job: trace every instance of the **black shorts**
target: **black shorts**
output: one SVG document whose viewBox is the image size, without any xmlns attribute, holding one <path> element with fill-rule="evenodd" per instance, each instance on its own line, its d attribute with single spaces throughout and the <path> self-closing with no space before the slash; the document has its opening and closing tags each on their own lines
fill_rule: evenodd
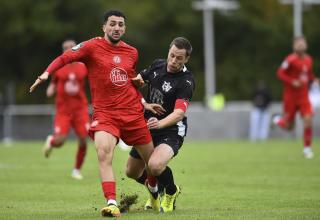
<svg viewBox="0 0 320 220">
<path fill-rule="evenodd" d="M 171 147 L 174 153 L 174 157 L 175 156 L 177 155 L 179 150 L 182 146 L 184 139 L 184 138 L 178 135 L 174 134 L 169 134 L 171 135 L 158 135 L 156 136 L 152 135 L 152 139 L 153 141 L 154 147 L 156 147 L 161 144 L 166 144 Z M 136 159 L 141 159 L 140 155 L 139 154 L 134 147 L 133 147 L 130 152 L 130 156 L 131 156 Z"/>
</svg>

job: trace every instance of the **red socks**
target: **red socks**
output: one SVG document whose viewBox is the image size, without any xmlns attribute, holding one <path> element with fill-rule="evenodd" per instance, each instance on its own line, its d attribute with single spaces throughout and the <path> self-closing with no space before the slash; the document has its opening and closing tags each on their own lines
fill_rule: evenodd
<svg viewBox="0 0 320 220">
<path fill-rule="evenodd" d="M 50 144 L 51 146 L 56 148 L 60 147 L 63 143 L 57 143 L 55 142 L 55 138 L 54 135 L 50 142 Z"/>
<path fill-rule="evenodd" d="M 312 128 L 310 127 L 308 128 L 304 128 L 304 135 L 303 133 L 304 145 L 305 147 L 309 147 L 311 146 L 312 138 Z"/>
<path fill-rule="evenodd" d="M 283 118 L 281 118 L 277 123 L 277 125 L 281 128 L 285 128 L 286 126 L 286 120 Z"/>
<path fill-rule="evenodd" d="M 153 176 L 147 176 L 147 178 L 149 186 L 154 187 L 157 185 L 157 179 Z"/>
<path fill-rule="evenodd" d="M 86 157 L 87 146 L 85 145 L 81 146 L 80 147 L 79 145 L 78 150 L 76 157 L 76 161 L 75 166 L 76 169 L 80 169 L 84 161 L 85 155 Z"/>
<path fill-rule="evenodd" d="M 102 188 L 104 195 L 107 200 L 116 200 L 116 183 L 114 182 L 102 182 L 101 185 L 102 183 Z"/>
</svg>

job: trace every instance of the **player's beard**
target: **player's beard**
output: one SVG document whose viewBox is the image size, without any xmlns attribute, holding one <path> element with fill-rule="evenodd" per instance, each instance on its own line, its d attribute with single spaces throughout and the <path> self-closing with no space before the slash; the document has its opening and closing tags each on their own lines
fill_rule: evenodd
<svg viewBox="0 0 320 220">
<path fill-rule="evenodd" d="M 109 40 L 112 44 L 116 44 L 121 40 L 121 36 L 119 39 L 115 39 L 111 36 L 107 35 L 107 36 Z"/>
</svg>

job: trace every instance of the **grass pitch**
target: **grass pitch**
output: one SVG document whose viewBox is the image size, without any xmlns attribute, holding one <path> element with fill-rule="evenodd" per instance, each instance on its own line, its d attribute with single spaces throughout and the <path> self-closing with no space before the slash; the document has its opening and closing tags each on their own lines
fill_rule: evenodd
<svg viewBox="0 0 320 220">
<path fill-rule="evenodd" d="M 147 197 L 144 187 L 125 177 L 124 172 L 128 152 L 116 150 L 114 161 L 114 168 L 117 178 L 118 198 L 122 193 L 139 195 L 138 204 L 134 205 L 129 213 L 123 214 L 122 219 L 220 219 L 320 219 L 320 160 L 319 139 L 314 144 L 315 157 L 311 160 L 303 159 L 302 154 L 301 141 L 297 140 L 285 141 L 270 141 L 262 143 L 250 143 L 245 141 L 231 142 L 186 142 L 179 154 L 170 165 L 174 171 L 176 183 L 180 184 L 182 188 L 182 193 L 177 201 L 177 210 L 170 214 L 161 214 L 152 212 L 145 212 L 142 208 Z M 46 159 L 41 155 L 42 142 L 16 142 L 9 148 L 0 143 L 0 219 L 101 219 L 100 210 L 105 204 L 101 189 L 98 173 L 97 161 L 94 149 L 91 142 L 83 169 L 84 181 L 73 180 L 70 176 L 74 161 L 77 143 L 70 141 L 61 149 L 54 150 L 50 158 Z"/>
</svg>

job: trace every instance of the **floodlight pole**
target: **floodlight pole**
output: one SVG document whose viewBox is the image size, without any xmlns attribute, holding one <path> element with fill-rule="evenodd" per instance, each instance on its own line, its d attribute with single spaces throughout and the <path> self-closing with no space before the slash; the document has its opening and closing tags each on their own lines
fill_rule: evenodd
<svg viewBox="0 0 320 220">
<path fill-rule="evenodd" d="M 303 5 L 309 5 L 316 4 L 320 4 L 320 0 L 281 0 L 279 1 L 283 4 L 292 4 L 293 6 L 293 14 L 294 32 L 294 37 L 301 36 L 303 35 Z"/>
<path fill-rule="evenodd" d="M 228 0 L 204 0 L 200 1 L 196 1 L 192 3 L 193 8 L 197 10 L 203 10 L 204 45 L 205 72 L 205 102 L 208 106 L 208 100 L 215 95 L 216 91 L 215 55 L 214 36 L 214 21 L 213 23 L 214 15 L 214 10 L 233 10 L 239 7 L 237 2 Z"/>
<path fill-rule="evenodd" d="M 302 11 L 302 1 L 300 0 L 294 0 L 294 8 L 293 12 L 294 20 L 294 37 L 301 36 L 302 36 L 303 31 L 302 30 L 302 25 L 303 23 L 302 18 L 303 20 Z"/>
<path fill-rule="evenodd" d="M 210 97 L 214 96 L 216 92 L 215 83 L 216 79 L 215 66 L 215 53 L 214 37 L 214 33 L 213 10 L 210 10 L 206 9 L 204 10 L 203 11 L 203 17 L 204 39 L 204 44 L 205 66 L 205 97 L 206 103 L 205 101 L 206 104 Z"/>
</svg>

